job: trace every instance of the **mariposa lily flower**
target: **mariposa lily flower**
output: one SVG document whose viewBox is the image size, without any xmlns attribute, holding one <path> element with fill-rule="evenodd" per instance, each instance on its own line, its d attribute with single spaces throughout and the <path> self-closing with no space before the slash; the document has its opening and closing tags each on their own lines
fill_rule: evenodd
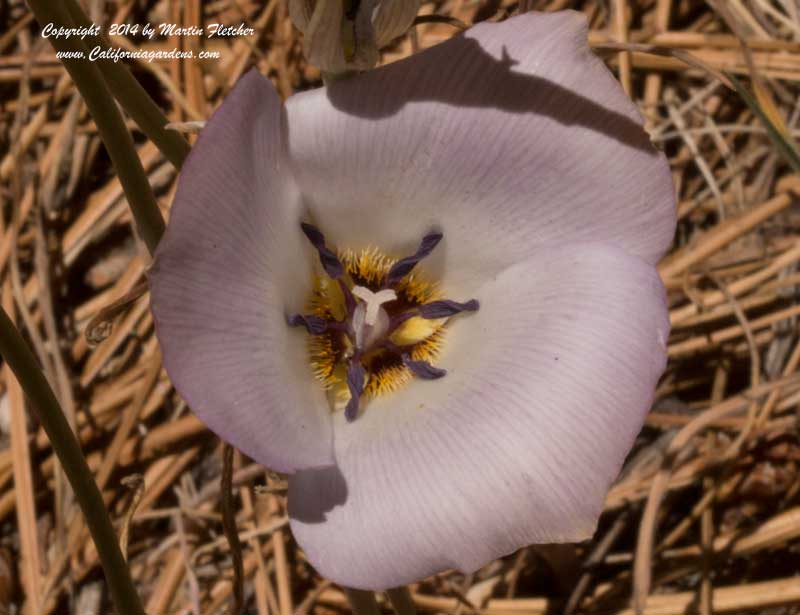
<svg viewBox="0 0 800 615">
<path fill-rule="evenodd" d="M 169 225 L 151 272 L 152 307 L 167 372 L 190 406 L 217 434 L 266 466 L 289 474 L 289 509 L 293 533 L 318 572 L 351 588 L 379 589 L 400 585 L 452 567 L 469 571 L 527 544 L 578 541 L 592 536 L 607 491 L 641 427 L 665 364 L 668 323 L 664 290 L 654 266 L 671 241 L 675 223 L 674 195 L 667 162 L 649 143 L 636 110 L 607 69 L 588 49 L 585 18 L 569 13 L 521 15 L 500 23 L 478 25 L 456 38 L 403 61 L 281 101 L 267 80 L 253 71 L 243 78 L 208 122 L 182 171 Z"/>
<path fill-rule="evenodd" d="M 371 68 L 379 61 L 379 50 L 407 31 L 417 14 L 422 0 L 289 0 L 289 11 L 293 23 L 304 35 L 304 52 L 309 62 L 326 72 L 335 74 L 353 70 L 363 70 Z"/>
</svg>

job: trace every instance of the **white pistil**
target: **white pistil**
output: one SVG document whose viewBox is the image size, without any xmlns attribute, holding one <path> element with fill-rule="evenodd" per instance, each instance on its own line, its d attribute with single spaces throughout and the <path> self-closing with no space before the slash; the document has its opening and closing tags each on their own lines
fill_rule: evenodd
<svg viewBox="0 0 800 615">
<path fill-rule="evenodd" d="M 375 293 L 369 289 L 361 286 L 355 286 L 352 290 L 353 295 L 360 300 L 353 314 L 351 322 L 352 328 L 355 335 L 355 344 L 359 351 L 366 351 L 385 335 L 389 325 L 389 318 L 386 312 L 381 306 L 386 303 L 397 299 L 395 291 L 390 289 L 385 289 Z"/>
<path fill-rule="evenodd" d="M 394 290 L 390 289 L 384 289 L 375 293 L 363 286 L 354 286 L 351 293 L 357 298 L 362 300 L 365 305 L 366 311 L 364 322 L 370 326 L 374 326 L 377 320 L 380 308 L 384 304 L 396 300 L 397 296 Z"/>
</svg>

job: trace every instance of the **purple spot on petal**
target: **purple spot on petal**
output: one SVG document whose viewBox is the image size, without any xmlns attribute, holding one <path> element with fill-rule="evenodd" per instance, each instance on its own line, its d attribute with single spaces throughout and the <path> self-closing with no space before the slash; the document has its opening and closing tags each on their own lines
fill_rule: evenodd
<svg viewBox="0 0 800 615">
<path fill-rule="evenodd" d="M 464 303 L 448 300 L 442 300 L 430 302 L 419 307 L 420 316 L 427 319 L 433 319 L 449 317 L 464 311 L 475 311 L 479 309 L 479 302 L 473 299 Z"/>
<path fill-rule="evenodd" d="M 417 251 L 414 255 L 401 259 L 394 264 L 387 275 L 385 287 L 391 287 L 395 285 L 413 269 L 417 263 L 429 255 L 442 239 L 443 234 L 435 230 L 424 237 Z"/>
<path fill-rule="evenodd" d="M 427 380 L 439 379 L 446 375 L 446 370 L 440 368 L 436 368 L 426 361 L 413 361 L 408 353 L 402 355 L 403 364 L 416 376 Z"/>
</svg>

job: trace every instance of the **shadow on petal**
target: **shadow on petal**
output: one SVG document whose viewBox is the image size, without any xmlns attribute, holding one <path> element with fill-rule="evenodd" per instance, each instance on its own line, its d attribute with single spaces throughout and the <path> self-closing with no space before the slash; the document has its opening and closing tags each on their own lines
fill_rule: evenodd
<svg viewBox="0 0 800 615">
<path fill-rule="evenodd" d="M 346 480 L 337 465 L 322 468 L 300 471 L 291 476 L 290 483 L 289 508 L 288 512 L 291 518 L 304 523 L 313 524 L 324 523 L 327 519 L 327 513 L 337 506 L 343 505 L 347 501 L 348 491 Z"/>
<path fill-rule="evenodd" d="M 629 100 L 631 114 L 613 110 L 596 99 L 595 95 L 607 92 L 613 77 L 588 49 L 585 33 L 569 31 L 585 50 L 585 55 L 565 42 L 544 46 L 535 42 L 524 44 L 519 41 L 520 29 L 533 41 L 538 33 L 515 25 L 511 28 L 503 26 L 520 18 L 513 18 L 500 24 L 484 24 L 466 32 L 476 37 L 460 35 L 411 57 L 385 66 L 362 75 L 357 79 L 345 79 L 328 85 L 327 92 L 331 104 L 342 112 L 367 119 L 381 119 L 397 114 L 407 103 L 433 101 L 458 107 L 493 108 L 516 114 L 530 113 L 548 117 L 566 126 L 581 126 L 606 135 L 631 147 L 657 155 Z M 555 67 L 558 80 L 562 67 L 567 81 L 570 73 L 591 67 L 586 79 L 580 78 L 575 86 L 583 93 L 532 72 L 540 72 L 545 64 Z M 497 34 L 509 41 L 498 45 Z M 618 84 L 614 83 L 620 97 L 625 97 Z M 494 55 L 486 47 L 498 49 Z"/>
</svg>

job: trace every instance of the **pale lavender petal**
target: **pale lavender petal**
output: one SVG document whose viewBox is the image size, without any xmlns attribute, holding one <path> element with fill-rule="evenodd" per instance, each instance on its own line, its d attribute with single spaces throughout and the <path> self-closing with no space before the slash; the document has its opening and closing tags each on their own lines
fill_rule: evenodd
<svg viewBox="0 0 800 615">
<path fill-rule="evenodd" d="M 448 369 L 446 377 L 433 381 L 416 380 L 400 392 L 368 402 L 357 420 L 348 424 L 341 415 L 334 416 L 335 468 L 299 472 L 290 479 L 290 511 L 293 533 L 320 574 L 346 586 L 377 589 L 401 585 L 454 566 L 467 572 L 527 544 L 584 540 L 592 536 L 609 484 L 614 480 L 652 402 L 654 387 L 665 366 L 668 320 L 664 289 L 653 266 L 608 244 L 570 244 L 542 249 L 526 262 L 510 267 L 477 291 L 481 310 L 451 322 L 438 363 Z"/>
<path fill-rule="evenodd" d="M 375 245 L 400 257 L 415 250 L 419 237 L 433 226 L 444 231 L 444 243 L 428 258 L 449 270 L 445 286 L 468 292 L 487 277 L 532 254 L 540 245 L 562 241 L 605 241 L 654 264 L 670 244 L 675 226 L 675 198 L 666 158 L 651 146 L 638 112 L 606 67 L 588 50 L 585 17 L 572 11 L 552 14 L 529 13 L 498 23 L 480 24 L 458 37 L 424 52 L 353 79 L 338 80 L 328 88 L 299 94 L 287 100 L 289 152 L 302 192 L 316 219 L 334 244 L 354 248 Z"/>
<path fill-rule="evenodd" d="M 314 381 L 306 350 L 307 332 L 289 327 L 285 315 L 300 312 L 310 292 L 313 253 L 300 230 L 300 198 L 283 159 L 280 132 L 282 109 L 279 98 L 267 79 L 253 71 L 243 78 L 206 125 L 181 172 L 170 221 L 150 275 L 153 313 L 167 371 L 178 391 L 198 415 L 218 435 L 264 465 L 282 472 L 323 465 L 332 461 L 331 423 L 324 391 Z"/>
</svg>

